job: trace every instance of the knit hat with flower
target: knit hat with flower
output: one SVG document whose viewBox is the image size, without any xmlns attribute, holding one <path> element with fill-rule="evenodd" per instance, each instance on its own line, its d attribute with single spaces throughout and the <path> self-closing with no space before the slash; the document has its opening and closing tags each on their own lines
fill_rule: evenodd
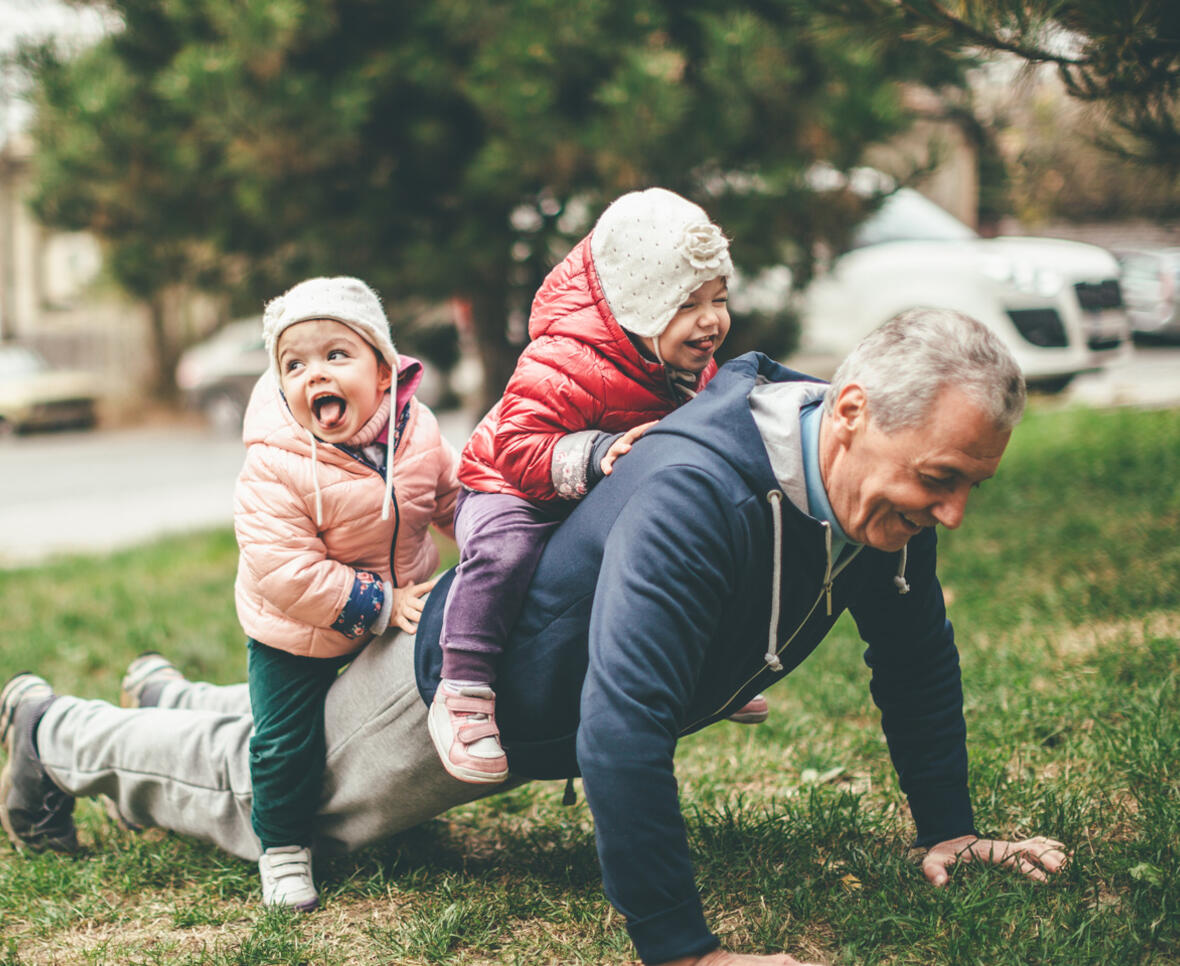
<svg viewBox="0 0 1180 966">
<path fill-rule="evenodd" d="M 299 283 L 282 295 L 273 299 L 266 305 L 263 320 L 263 333 L 272 368 L 277 378 L 279 374 L 277 346 L 280 336 L 290 326 L 304 321 L 326 319 L 339 322 L 352 329 L 376 349 L 395 373 L 398 364 L 389 323 L 377 294 L 360 279 L 342 276 L 312 278 Z"/>
<path fill-rule="evenodd" d="M 626 194 L 614 201 L 600 217 L 591 234 L 591 255 L 609 307 L 622 328 L 641 337 L 659 337 L 688 296 L 707 281 L 734 274 L 727 240 L 701 207 L 664 188 L 651 188 Z"/>
</svg>

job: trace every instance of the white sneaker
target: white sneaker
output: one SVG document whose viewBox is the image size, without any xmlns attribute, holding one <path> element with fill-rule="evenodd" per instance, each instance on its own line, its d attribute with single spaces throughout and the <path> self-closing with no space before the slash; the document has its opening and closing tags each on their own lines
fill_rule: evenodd
<svg viewBox="0 0 1180 966">
<path fill-rule="evenodd" d="M 317 907 L 319 899 L 313 880 L 310 848 L 297 846 L 268 848 L 259 859 L 259 866 L 262 882 L 264 905 L 275 905 L 288 907 L 301 912 L 307 912 Z"/>
</svg>

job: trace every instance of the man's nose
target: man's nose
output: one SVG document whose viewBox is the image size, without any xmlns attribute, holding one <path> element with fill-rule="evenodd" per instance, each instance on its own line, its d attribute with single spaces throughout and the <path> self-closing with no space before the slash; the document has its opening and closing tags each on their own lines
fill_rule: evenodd
<svg viewBox="0 0 1180 966">
<path fill-rule="evenodd" d="M 935 504 L 931 509 L 932 514 L 939 524 L 948 529 L 957 529 L 960 525 L 964 516 L 967 503 L 970 493 L 970 485 L 965 483 L 944 499 Z"/>
</svg>

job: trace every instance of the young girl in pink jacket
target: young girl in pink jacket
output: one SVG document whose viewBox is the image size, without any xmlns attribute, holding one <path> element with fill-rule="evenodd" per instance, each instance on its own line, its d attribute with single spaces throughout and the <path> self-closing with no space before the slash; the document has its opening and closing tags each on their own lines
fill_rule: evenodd
<svg viewBox="0 0 1180 966">
<path fill-rule="evenodd" d="M 428 529 L 431 524 L 452 539 L 459 456 L 441 436 L 433 413 L 412 396 L 421 376 L 421 364 L 395 352 L 386 315 L 375 292 L 357 278 L 337 277 L 305 280 L 267 305 L 262 326 L 272 368 L 257 384 L 243 425 L 247 456 L 235 490 L 235 528 L 241 553 L 235 591 L 238 617 L 249 638 L 248 676 L 255 731 L 249 747 L 253 791 L 252 822 L 263 849 L 260 865 L 264 903 L 309 910 L 318 903 L 311 867 L 312 820 L 319 799 L 324 759 L 323 700 L 340 668 L 390 624 L 414 631 L 439 558 Z"/>
</svg>

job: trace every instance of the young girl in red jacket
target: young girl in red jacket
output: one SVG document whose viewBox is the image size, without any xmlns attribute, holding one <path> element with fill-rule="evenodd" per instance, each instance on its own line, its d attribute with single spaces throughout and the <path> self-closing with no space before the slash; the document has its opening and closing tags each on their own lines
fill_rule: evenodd
<svg viewBox="0 0 1180 966">
<path fill-rule="evenodd" d="M 311 866 L 312 823 L 321 793 L 324 762 L 323 704 L 326 692 L 341 667 L 390 623 L 414 631 L 439 558 L 428 527 L 450 536 L 458 486 L 458 454 L 441 436 L 435 416 L 412 396 L 421 378 L 421 364 L 395 351 L 387 318 L 375 292 L 357 278 L 307 279 L 267 305 L 262 326 L 272 370 L 257 383 L 242 431 L 248 453 L 235 490 L 235 528 L 241 553 L 235 589 L 238 617 L 248 637 L 248 679 L 254 725 L 250 746 L 253 827 L 264 850 L 260 860 L 264 904 L 309 909 L 318 902 Z"/>
<path fill-rule="evenodd" d="M 726 238 L 700 207 L 665 189 L 653 188 L 623 195 L 608 207 L 592 230 L 548 276 L 533 301 L 529 324 L 530 342 L 521 355 L 503 396 L 476 428 L 462 455 L 456 529 L 461 559 L 444 614 L 442 681 L 428 714 L 430 733 L 446 771 L 462 781 L 499 783 L 509 774 L 495 719 L 495 666 L 550 532 L 648 426 L 700 392 L 717 369 L 713 357 L 728 332 L 727 279 L 733 272 Z M 738 720 L 765 719 L 765 702 L 759 696 L 745 712 Z"/>
</svg>

